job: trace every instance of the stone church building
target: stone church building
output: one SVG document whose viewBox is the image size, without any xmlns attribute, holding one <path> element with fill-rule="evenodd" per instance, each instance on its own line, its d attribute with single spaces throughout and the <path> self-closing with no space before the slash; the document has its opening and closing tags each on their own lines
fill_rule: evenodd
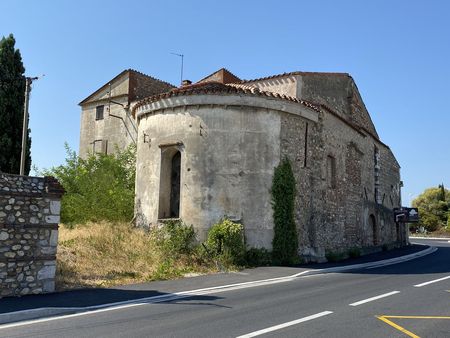
<svg viewBox="0 0 450 338">
<path fill-rule="evenodd" d="M 296 180 L 297 190 L 295 218 L 299 236 L 299 255 L 308 260 L 323 260 L 327 252 L 339 253 L 358 246 L 364 253 L 378 248 L 399 246 L 409 242 L 405 225 L 394 223 L 393 208 L 400 207 L 400 167 L 389 147 L 381 141 L 352 77 L 345 73 L 295 72 L 243 81 L 224 68 L 194 83 L 185 80 L 180 88 L 132 70 L 124 71 L 80 103 L 81 111 L 80 155 L 85 157 L 88 152 L 112 152 L 132 143 L 137 143 L 136 194 L 136 219 L 141 226 L 153 225 L 164 219 L 179 218 L 195 227 L 200 239 L 204 238 L 210 226 L 225 216 L 242 223 L 245 229 L 245 239 L 248 246 L 270 248 L 273 236 L 273 223 L 270 191 L 275 168 L 285 156 L 290 160 Z"/>
</svg>

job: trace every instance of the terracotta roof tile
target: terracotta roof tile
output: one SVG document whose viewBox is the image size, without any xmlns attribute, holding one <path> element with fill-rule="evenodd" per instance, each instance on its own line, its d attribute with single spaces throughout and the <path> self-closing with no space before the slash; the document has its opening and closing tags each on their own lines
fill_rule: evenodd
<svg viewBox="0 0 450 338">
<path fill-rule="evenodd" d="M 109 84 L 113 82 L 125 74 L 133 72 L 141 75 L 156 81 L 167 85 L 172 87 L 176 87 L 175 86 L 167 82 L 163 81 L 130 68 L 121 72 L 112 79 L 96 90 L 87 97 L 80 102 L 79 101 L 79 105 L 82 105 L 88 101 L 94 96 L 101 91 L 107 88 L 108 88 Z"/>
<path fill-rule="evenodd" d="M 136 109 L 146 104 L 158 101 L 159 100 L 177 96 L 211 94 L 244 94 L 256 96 L 263 96 L 280 99 L 301 104 L 320 113 L 320 107 L 310 102 L 298 99 L 297 98 L 266 91 L 262 91 L 257 88 L 238 84 L 224 84 L 217 82 L 205 82 L 203 83 L 198 83 L 174 89 L 168 92 L 148 97 L 138 102 L 133 108 L 133 114 L 135 113 Z"/>
</svg>

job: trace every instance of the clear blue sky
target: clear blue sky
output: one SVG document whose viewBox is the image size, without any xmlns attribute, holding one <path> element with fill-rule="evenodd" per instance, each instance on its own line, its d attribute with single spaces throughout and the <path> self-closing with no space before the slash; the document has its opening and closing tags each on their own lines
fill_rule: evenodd
<svg viewBox="0 0 450 338">
<path fill-rule="evenodd" d="M 80 110 L 78 102 L 123 70 L 132 68 L 174 84 L 179 84 L 179 59 L 169 52 L 185 53 L 185 78 L 195 81 L 224 66 L 241 78 L 247 79 L 298 70 L 306 71 L 349 72 L 355 80 L 382 140 L 390 146 L 402 167 L 404 205 L 426 188 L 443 183 L 450 188 L 450 111 L 447 102 L 450 92 L 450 1 L 379 1 L 346 0 L 312 1 L 188 1 L 112 1 L 44 1 L 2 0 L 0 4 L 0 35 L 14 34 L 29 76 L 46 75 L 34 84 L 30 105 L 30 120 L 33 164 L 40 168 L 62 164 L 65 158 L 64 141 L 68 142 L 71 148 L 78 151 Z"/>
</svg>

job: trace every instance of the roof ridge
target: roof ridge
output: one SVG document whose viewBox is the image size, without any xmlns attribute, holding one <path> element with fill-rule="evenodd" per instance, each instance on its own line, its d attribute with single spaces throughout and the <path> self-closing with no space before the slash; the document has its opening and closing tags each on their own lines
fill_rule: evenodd
<svg viewBox="0 0 450 338">
<path fill-rule="evenodd" d="M 337 72 L 313 72 L 297 71 L 294 71 L 290 72 L 286 72 L 279 74 L 264 77 L 253 79 L 246 80 L 242 80 L 241 83 L 257 82 L 260 81 L 272 79 L 286 76 L 301 75 L 327 75 L 346 76 L 350 76 L 349 73 Z"/>
<path fill-rule="evenodd" d="M 235 75 L 235 74 L 226 68 L 224 67 L 220 68 L 226 71 L 238 79 L 241 79 L 239 77 Z"/>
<path fill-rule="evenodd" d="M 164 81 L 155 77 L 151 76 L 140 71 L 138 71 L 132 68 L 129 68 L 125 70 L 129 72 L 133 72 L 147 77 L 160 82 L 171 86 L 175 88 L 178 87 L 166 81 Z"/>
<path fill-rule="evenodd" d="M 230 74 L 234 77 L 240 80 L 240 78 L 233 73 L 231 71 L 224 67 L 221 67 L 221 68 L 217 70 L 212 73 L 211 73 L 197 81 L 195 82 L 198 83 L 206 79 L 214 74 L 218 73 L 223 70 L 224 71 L 228 72 Z"/>
</svg>

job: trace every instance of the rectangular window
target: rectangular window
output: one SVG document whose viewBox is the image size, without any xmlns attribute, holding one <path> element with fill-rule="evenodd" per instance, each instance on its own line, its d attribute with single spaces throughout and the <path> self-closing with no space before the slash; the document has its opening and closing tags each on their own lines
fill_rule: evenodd
<svg viewBox="0 0 450 338">
<path fill-rule="evenodd" d="M 328 187 L 332 189 L 334 189 L 336 186 L 336 162 L 334 157 L 329 155 L 328 157 L 327 155 L 327 177 Z"/>
<path fill-rule="evenodd" d="M 96 107 L 96 120 L 100 120 L 104 119 L 104 105 L 101 105 Z"/>
<path fill-rule="evenodd" d="M 92 143 L 93 145 L 93 151 L 94 155 L 95 153 L 99 154 L 100 153 L 107 154 L 108 148 L 107 150 L 108 141 L 106 140 L 96 140 Z"/>
</svg>

